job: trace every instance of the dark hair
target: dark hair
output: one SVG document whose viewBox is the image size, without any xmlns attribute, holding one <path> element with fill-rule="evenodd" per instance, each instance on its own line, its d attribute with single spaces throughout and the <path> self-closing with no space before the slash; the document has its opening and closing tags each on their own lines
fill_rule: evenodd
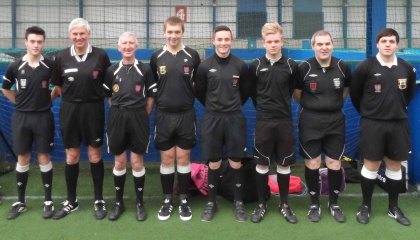
<svg viewBox="0 0 420 240">
<path fill-rule="evenodd" d="M 32 26 L 28 28 L 27 27 L 25 34 L 25 39 L 27 40 L 29 34 L 43 35 L 42 36 L 44 37 L 44 41 L 46 37 L 45 31 L 41 28 L 37 26 Z"/>
<path fill-rule="evenodd" d="M 229 31 L 231 35 L 232 41 L 233 39 L 233 35 L 231 30 L 228 26 L 222 25 L 218 25 L 220 26 L 215 27 L 213 33 L 213 39 L 215 35 L 215 34 L 220 31 Z"/>
<path fill-rule="evenodd" d="M 180 25 L 182 29 L 183 34 L 184 32 L 184 23 L 182 19 L 177 16 L 172 16 L 168 18 L 164 21 L 164 31 L 166 31 L 166 26 L 169 25 Z"/>
<path fill-rule="evenodd" d="M 396 36 L 396 41 L 398 45 L 399 41 L 399 35 L 397 31 L 391 28 L 387 28 L 383 29 L 377 34 L 376 39 L 376 43 L 378 43 L 381 38 L 384 37 L 392 36 Z"/>
</svg>

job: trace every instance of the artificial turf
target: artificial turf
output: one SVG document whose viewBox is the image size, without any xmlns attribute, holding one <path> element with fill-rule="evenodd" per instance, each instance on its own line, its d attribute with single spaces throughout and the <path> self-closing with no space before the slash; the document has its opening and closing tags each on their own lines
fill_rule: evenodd
<svg viewBox="0 0 420 240">
<path fill-rule="evenodd" d="M 288 224 L 277 210 L 279 197 L 274 195 L 268 202 L 268 212 L 263 221 L 257 225 L 251 222 L 239 223 L 235 221 L 231 203 L 220 197 L 218 198 L 219 210 L 212 222 L 207 223 L 200 220 L 202 209 L 206 201 L 206 197 L 196 196 L 190 198 L 190 203 L 193 213 L 192 221 L 184 222 L 179 219 L 176 200 L 174 210 L 170 219 L 166 221 L 159 221 L 156 216 L 161 204 L 161 192 L 158 163 L 146 163 L 145 206 L 149 216 L 145 222 L 136 222 L 135 217 L 133 183 L 130 170 L 128 170 L 125 192 L 126 211 L 118 221 L 112 222 L 107 219 L 101 220 L 94 220 L 93 209 L 93 192 L 88 163 L 82 162 L 78 185 L 79 210 L 60 220 L 45 220 L 41 218 L 43 192 L 39 170 L 36 163 L 31 165 L 27 190 L 27 202 L 28 210 L 14 220 L 6 220 L 6 216 L 12 203 L 16 201 L 15 172 L 0 176 L 0 193 L 3 197 L 0 209 L 0 233 L 1 239 L 201 239 L 358 239 L 420 239 L 420 203 L 419 195 L 413 187 L 407 193 L 400 196 L 400 205 L 406 215 L 412 222 L 411 227 L 404 227 L 386 215 L 388 200 L 386 194 L 377 187 L 375 191 L 370 224 L 365 225 L 359 224 L 355 218 L 357 208 L 361 202 L 360 186 L 356 184 L 347 184 L 347 190 L 340 195 L 339 202 L 347 217 L 347 223 L 336 223 L 327 210 L 327 197 L 321 196 L 322 212 L 322 220 L 318 223 L 311 223 L 306 216 L 309 205 L 309 196 L 290 195 L 289 203 L 298 218 L 298 224 Z M 64 199 L 66 192 L 63 163 L 54 163 L 53 199 L 57 208 Z M 114 192 L 112 172 L 112 162 L 106 162 L 105 169 L 104 195 L 109 211 L 114 202 Z M 300 176 L 303 180 L 303 162 L 298 162 L 292 169 L 292 174 Z M 248 203 L 247 207 L 248 219 L 256 204 Z"/>
</svg>

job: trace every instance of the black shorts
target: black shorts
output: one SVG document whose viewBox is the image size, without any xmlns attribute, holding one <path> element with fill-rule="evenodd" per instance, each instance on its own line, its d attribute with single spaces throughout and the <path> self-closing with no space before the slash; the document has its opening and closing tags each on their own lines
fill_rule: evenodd
<svg viewBox="0 0 420 240">
<path fill-rule="evenodd" d="M 104 101 L 84 102 L 69 102 L 61 101 L 59 114 L 60 124 L 60 128 L 62 133 L 63 143 L 65 148 L 79 148 L 82 141 L 86 145 L 96 148 L 102 146 L 104 134 L 104 124 L 105 114 Z"/>
<path fill-rule="evenodd" d="M 125 150 L 129 150 L 134 153 L 141 155 L 145 154 L 149 148 L 150 139 L 149 116 L 144 108 L 140 109 L 120 109 L 112 106 L 109 111 L 107 133 L 107 140 L 108 152 L 114 155 L 121 155 Z"/>
<path fill-rule="evenodd" d="M 48 110 L 49 111 L 37 112 L 31 112 L 29 113 L 16 111 L 13 113 L 11 126 L 12 130 L 13 145 L 16 154 L 21 155 L 32 152 L 31 151 L 33 143 L 38 154 L 39 153 L 51 153 L 54 149 L 54 134 L 55 130 L 54 117 L 52 112 Z"/>
<path fill-rule="evenodd" d="M 302 109 L 300 113 L 298 126 L 299 128 L 300 150 L 300 155 L 306 159 L 312 159 L 318 157 L 323 152 L 329 157 L 336 160 L 340 160 L 344 152 L 345 138 L 345 116 L 342 111 L 338 111 L 330 113 L 321 112 L 313 112 L 308 110 Z"/>
<path fill-rule="evenodd" d="M 195 110 L 193 107 L 192 109 L 181 113 L 176 113 L 164 112 L 161 110 L 157 109 L 154 116 L 155 134 L 154 138 L 155 144 L 155 148 L 161 151 L 166 151 L 176 146 L 185 150 L 190 150 L 195 146 L 196 142 L 196 115 Z"/>
<path fill-rule="evenodd" d="M 266 119 L 256 120 L 254 135 L 254 158 L 257 162 L 257 164 L 262 165 L 269 166 L 273 158 L 278 165 L 290 165 L 296 163 L 295 148 L 296 137 L 295 136 L 293 122 L 290 120 Z"/>
<path fill-rule="evenodd" d="M 217 161 L 225 156 L 234 161 L 239 161 L 246 156 L 246 147 L 247 127 L 245 117 L 241 111 L 230 113 L 218 113 L 206 111 L 204 114 L 201 125 L 202 145 L 202 154 L 205 159 L 212 161 Z M 223 149 L 225 146 L 226 152 L 224 155 Z"/>
<path fill-rule="evenodd" d="M 408 121 L 406 119 L 402 120 L 392 120 L 388 121 L 374 120 L 365 118 L 361 118 L 360 128 L 359 151 L 362 157 L 368 159 L 368 160 L 379 161 L 383 160 L 384 156 L 397 161 L 403 161 L 411 159 L 411 148 L 410 129 Z"/>
</svg>

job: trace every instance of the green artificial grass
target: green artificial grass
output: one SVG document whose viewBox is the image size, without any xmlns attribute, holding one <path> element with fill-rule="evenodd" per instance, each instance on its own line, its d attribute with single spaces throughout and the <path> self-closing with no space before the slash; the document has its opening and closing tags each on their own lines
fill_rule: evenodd
<svg viewBox="0 0 420 240">
<path fill-rule="evenodd" d="M 336 223 L 327 210 L 327 196 L 321 196 L 322 210 L 322 220 L 318 223 L 311 223 L 306 216 L 310 204 L 309 196 L 290 196 L 289 203 L 298 218 L 298 224 L 290 224 L 286 222 L 278 211 L 279 196 L 273 196 L 268 203 L 268 212 L 263 221 L 257 225 L 251 222 L 239 223 L 235 221 L 231 203 L 220 197 L 218 198 L 219 210 L 212 222 L 207 223 L 200 220 L 202 210 L 207 198 L 203 196 L 196 196 L 189 199 L 193 213 L 192 221 L 184 222 L 179 219 L 178 212 L 178 202 L 175 197 L 175 207 L 170 219 L 166 221 L 159 221 L 156 216 L 161 204 L 161 190 L 158 163 L 146 163 L 145 206 L 149 216 L 145 222 L 136 222 L 135 217 L 135 197 L 131 169 L 128 169 L 125 192 L 126 211 L 118 221 L 112 222 L 107 219 L 95 221 L 93 209 L 93 190 L 88 163 L 82 162 L 78 184 L 79 210 L 60 220 L 45 220 L 41 218 L 43 192 L 39 170 L 36 163 L 31 165 L 27 190 L 27 202 L 28 210 L 14 220 L 6 220 L 7 213 L 10 209 L 12 203 L 16 201 L 15 172 L 0 176 L 0 192 L 3 197 L 0 209 L 0 233 L 1 239 L 201 239 L 344 239 L 419 239 L 420 231 L 420 212 L 419 195 L 413 188 L 407 193 L 400 196 L 400 206 L 413 225 L 405 228 L 387 215 L 388 198 L 378 186 L 375 191 L 370 224 L 365 225 L 359 224 L 355 218 L 357 208 L 361 202 L 360 184 L 347 184 L 347 190 L 339 197 L 339 202 L 347 216 L 347 223 Z M 66 195 L 63 163 L 54 163 L 53 199 L 57 208 Z M 112 162 L 106 162 L 105 170 L 104 194 L 109 212 L 114 202 L 114 192 L 112 172 Z M 298 175 L 303 179 L 303 163 L 299 162 L 292 170 L 292 175 Z M 247 207 L 249 217 L 256 203 L 249 203 Z"/>
</svg>

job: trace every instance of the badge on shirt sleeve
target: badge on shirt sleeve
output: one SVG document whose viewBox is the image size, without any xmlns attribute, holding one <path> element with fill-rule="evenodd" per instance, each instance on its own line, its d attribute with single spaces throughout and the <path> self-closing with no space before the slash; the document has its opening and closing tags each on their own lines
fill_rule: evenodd
<svg viewBox="0 0 420 240">
<path fill-rule="evenodd" d="M 310 91 L 314 93 L 316 91 L 317 87 L 317 83 L 315 82 L 310 82 Z"/>
<path fill-rule="evenodd" d="M 41 82 L 41 86 L 43 89 L 47 88 L 48 82 L 47 80 L 42 80 Z"/>
<path fill-rule="evenodd" d="M 135 89 L 136 93 L 139 93 L 141 89 L 141 88 L 140 84 L 136 84 Z"/>
<path fill-rule="evenodd" d="M 114 84 L 113 86 L 113 90 L 114 92 L 118 92 L 119 90 L 119 85 L 118 84 Z"/>
<path fill-rule="evenodd" d="M 98 75 L 98 71 L 93 71 L 93 79 L 97 79 Z"/>
<path fill-rule="evenodd" d="M 161 75 L 162 73 L 162 75 L 166 74 L 166 66 L 159 66 L 159 71 Z"/>
<path fill-rule="evenodd" d="M 232 82 L 232 86 L 236 87 L 238 83 L 239 79 L 239 76 L 235 75 L 233 75 Z"/>
<path fill-rule="evenodd" d="M 407 85 L 407 80 L 406 78 L 404 79 L 398 79 L 398 86 L 400 90 L 402 90 L 406 89 Z"/>
</svg>

